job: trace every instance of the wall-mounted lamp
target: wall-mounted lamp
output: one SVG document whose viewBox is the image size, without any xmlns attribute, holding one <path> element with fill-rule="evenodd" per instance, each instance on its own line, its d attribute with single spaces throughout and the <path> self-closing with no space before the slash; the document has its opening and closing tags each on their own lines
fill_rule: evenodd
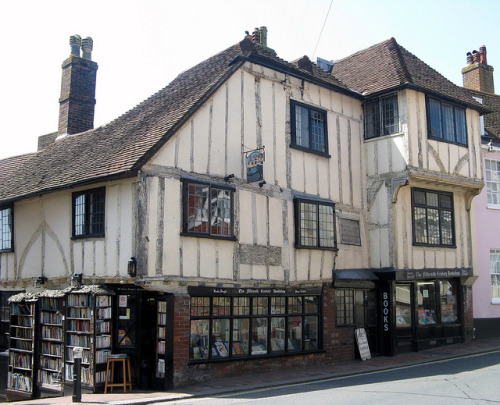
<svg viewBox="0 0 500 405">
<path fill-rule="evenodd" d="M 234 174 L 230 174 L 224 177 L 225 182 L 228 182 L 236 176 Z"/>
<path fill-rule="evenodd" d="M 131 257 L 128 261 L 127 272 L 128 270 L 128 275 L 131 277 L 135 277 L 136 275 L 137 266 L 137 262 L 135 257 Z"/>
<path fill-rule="evenodd" d="M 47 279 L 46 277 L 42 276 L 41 277 L 37 277 L 33 279 L 33 284 L 34 288 L 40 288 L 42 284 L 44 284 Z"/>
<path fill-rule="evenodd" d="M 77 274 L 74 274 L 71 278 L 71 286 L 79 286 L 82 284 L 82 280 L 83 274 L 81 273 Z"/>
<path fill-rule="evenodd" d="M 258 187 L 262 188 L 266 183 L 266 182 L 267 181 L 263 180 L 257 184 L 260 186 Z"/>
</svg>

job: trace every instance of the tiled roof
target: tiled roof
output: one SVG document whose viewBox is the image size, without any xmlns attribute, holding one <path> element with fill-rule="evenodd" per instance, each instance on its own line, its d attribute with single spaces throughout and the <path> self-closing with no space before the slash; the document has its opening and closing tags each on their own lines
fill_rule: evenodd
<svg viewBox="0 0 500 405">
<path fill-rule="evenodd" d="M 308 69 L 289 63 L 277 57 L 275 52 L 267 48 L 253 44 L 248 38 L 182 73 L 167 86 L 134 108 L 105 126 L 74 135 L 70 135 L 53 143 L 36 153 L 0 161 L 0 203 L 55 190 L 114 178 L 132 176 L 168 139 L 191 115 L 246 60 L 273 67 L 293 75 L 299 76 L 356 96 L 335 78 L 313 65 Z"/>
<path fill-rule="evenodd" d="M 485 114 L 484 119 L 485 130 L 487 131 L 489 135 L 493 137 L 496 143 L 500 143 L 500 95 L 493 94 L 474 90 L 466 89 L 471 95 L 482 99 L 483 103 L 491 112 L 487 114 Z"/>
<path fill-rule="evenodd" d="M 332 73 L 335 77 L 354 90 L 364 95 L 368 96 L 402 87 L 410 87 L 425 92 L 437 94 L 465 104 L 480 111 L 485 111 L 484 107 L 473 100 L 463 88 L 454 84 L 421 60 L 398 44 L 394 38 L 390 39 L 335 62 Z"/>
</svg>

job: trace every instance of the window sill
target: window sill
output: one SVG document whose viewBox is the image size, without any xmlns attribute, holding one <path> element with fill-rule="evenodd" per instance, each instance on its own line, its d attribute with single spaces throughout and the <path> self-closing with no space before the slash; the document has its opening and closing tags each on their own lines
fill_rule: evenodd
<svg viewBox="0 0 500 405">
<path fill-rule="evenodd" d="M 88 239 L 104 239 L 105 237 L 105 235 L 84 235 L 82 236 L 73 236 L 72 235 L 71 240 L 78 241 Z"/>
<path fill-rule="evenodd" d="M 500 205 L 492 205 L 488 204 L 487 207 L 489 209 L 496 210 L 500 210 Z"/>
<path fill-rule="evenodd" d="M 305 355 L 325 353 L 323 349 L 317 349 L 315 350 L 302 351 L 288 352 L 283 352 L 266 354 L 258 355 L 250 355 L 227 357 L 216 358 L 208 359 L 190 359 L 188 363 L 191 366 L 202 364 L 213 363 L 217 363 L 230 361 L 253 360 L 261 360 L 269 358 L 283 357 L 287 357 L 301 355 Z"/>
<path fill-rule="evenodd" d="M 499 305 L 500 303 L 500 298 L 492 298 L 491 304 L 492 303 L 494 305 Z"/>
<path fill-rule="evenodd" d="M 296 145 L 290 144 L 290 148 L 304 152 L 313 154 L 319 156 L 327 158 L 331 158 L 331 155 L 325 152 L 316 151 L 316 150 L 303 147 Z"/>
<path fill-rule="evenodd" d="M 180 236 L 188 237 L 203 238 L 208 239 L 223 240 L 235 242 L 238 239 L 234 236 L 220 236 L 204 234 L 194 233 L 182 232 L 181 231 Z"/>
<path fill-rule="evenodd" d="M 456 245 L 439 245 L 421 244 L 413 243 L 414 248 L 415 247 L 424 248 L 447 249 L 455 249 L 457 248 Z"/>
<path fill-rule="evenodd" d="M 326 247 L 308 246 L 296 245 L 295 248 L 298 249 L 317 250 L 321 250 L 337 252 L 339 250 L 338 247 Z"/>
<path fill-rule="evenodd" d="M 428 136 L 428 140 L 432 140 L 434 141 L 446 143 L 461 147 L 468 148 L 468 144 L 463 144 L 452 141 L 446 140 L 442 138 L 439 138 Z"/>
<path fill-rule="evenodd" d="M 404 135 L 404 132 L 400 132 L 392 134 L 379 136 L 377 137 L 368 138 L 364 138 L 365 143 L 367 142 L 371 142 L 383 139 L 388 139 L 393 138 L 400 137 Z"/>
</svg>

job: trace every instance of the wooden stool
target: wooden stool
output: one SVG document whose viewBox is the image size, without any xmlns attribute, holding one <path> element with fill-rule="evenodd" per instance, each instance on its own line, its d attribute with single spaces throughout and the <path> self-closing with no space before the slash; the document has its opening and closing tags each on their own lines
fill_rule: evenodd
<svg viewBox="0 0 500 405">
<path fill-rule="evenodd" d="M 105 393 L 107 393 L 108 386 L 113 393 L 113 387 L 122 387 L 124 390 L 124 392 L 127 392 L 127 386 L 132 393 L 131 373 L 130 362 L 130 358 L 109 358 L 108 356 L 107 363 L 106 377 L 105 388 Z M 119 383 L 114 383 L 114 368 L 116 362 L 121 362 L 123 371 L 123 382 Z M 111 377 L 109 380 L 109 375 L 110 365 L 111 367 Z"/>
</svg>

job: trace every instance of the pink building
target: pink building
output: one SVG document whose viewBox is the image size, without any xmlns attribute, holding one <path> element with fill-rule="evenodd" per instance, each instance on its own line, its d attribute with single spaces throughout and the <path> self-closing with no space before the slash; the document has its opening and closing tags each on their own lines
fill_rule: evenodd
<svg viewBox="0 0 500 405">
<path fill-rule="evenodd" d="M 494 94 L 493 67 L 487 64 L 486 53 L 486 48 L 482 45 L 479 52 L 475 51 L 467 54 L 467 66 L 462 68 L 464 87 L 471 90 L 472 96 L 493 112 L 482 117 L 482 159 L 485 182 L 485 186 L 480 194 L 474 199 L 473 206 L 476 222 L 476 242 L 475 246 L 476 266 L 478 270 L 478 278 L 473 286 L 473 305 L 475 334 L 476 338 L 500 336 L 500 96 Z"/>
</svg>

